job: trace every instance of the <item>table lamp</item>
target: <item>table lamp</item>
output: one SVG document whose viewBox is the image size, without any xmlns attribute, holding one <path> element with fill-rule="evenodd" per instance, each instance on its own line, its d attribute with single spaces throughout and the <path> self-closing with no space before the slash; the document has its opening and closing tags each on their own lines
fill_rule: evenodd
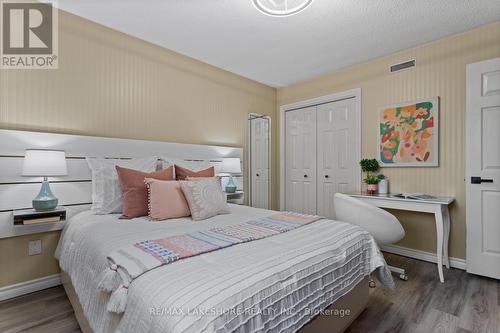
<svg viewBox="0 0 500 333">
<path fill-rule="evenodd" d="M 57 207 L 58 203 L 58 199 L 53 194 L 50 188 L 48 177 L 51 176 L 63 176 L 67 175 L 67 168 L 65 156 L 65 152 L 56 150 L 27 149 L 25 153 L 22 176 L 43 177 L 42 185 L 39 193 L 32 201 L 33 208 L 38 211 L 42 211 L 51 210 Z"/>
<path fill-rule="evenodd" d="M 222 161 L 221 172 L 229 174 L 229 180 L 227 184 L 226 183 L 225 192 L 228 193 L 235 193 L 237 188 L 234 182 L 234 177 L 230 174 L 235 173 L 241 173 L 241 163 L 240 158 L 223 158 Z"/>
</svg>

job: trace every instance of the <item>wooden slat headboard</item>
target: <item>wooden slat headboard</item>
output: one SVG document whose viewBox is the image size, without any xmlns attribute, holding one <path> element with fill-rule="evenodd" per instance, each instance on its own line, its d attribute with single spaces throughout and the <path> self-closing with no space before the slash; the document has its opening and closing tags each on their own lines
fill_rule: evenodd
<svg viewBox="0 0 500 333">
<path fill-rule="evenodd" d="M 243 149 L 234 147 L 214 146 L 113 138 L 34 132 L 7 130 L 0 130 L 0 238 L 10 237 L 29 233 L 61 229 L 64 223 L 27 226 L 14 226 L 12 222 L 12 210 L 30 208 L 32 199 L 38 192 L 40 188 L 41 178 L 21 176 L 22 167 L 25 150 L 31 148 L 64 150 L 66 153 L 68 176 L 50 178 L 52 191 L 59 199 L 59 204 L 67 207 L 69 216 L 75 213 L 89 208 L 91 201 L 91 175 L 85 157 L 102 157 L 116 159 L 125 159 L 152 156 L 158 156 L 166 159 L 180 162 L 193 167 L 207 165 L 215 166 L 217 172 L 224 157 L 238 157 L 243 160 Z M 243 176 L 235 176 L 240 190 L 243 186 Z"/>
</svg>

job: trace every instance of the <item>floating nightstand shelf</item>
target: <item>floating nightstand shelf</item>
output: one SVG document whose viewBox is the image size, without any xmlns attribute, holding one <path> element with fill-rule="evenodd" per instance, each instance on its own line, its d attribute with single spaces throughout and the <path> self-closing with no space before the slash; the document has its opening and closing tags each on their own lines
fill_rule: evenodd
<svg viewBox="0 0 500 333">
<path fill-rule="evenodd" d="M 13 210 L 13 220 L 14 226 L 27 226 L 38 225 L 63 222 L 66 218 L 66 211 L 65 207 L 56 207 L 55 209 L 48 211 L 37 211 L 33 209 L 17 210 Z"/>
<path fill-rule="evenodd" d="M 231 193 L 223 192 L 226 194 L 227 202 L 230 203 L 238 204 L 242 205 L 243 203 L 244 195 L 244 191 L 240 190 L 235 191 L 237 192 Z"/>
<path fill-rule="evenodd" d="M 242 197 L 244 194 L 244 192 L 240 190 L 235 191 L 237 192 L 231 193 L 224 192 L 226 195 L 228 199 L 233 199 Z"/>
</svg>

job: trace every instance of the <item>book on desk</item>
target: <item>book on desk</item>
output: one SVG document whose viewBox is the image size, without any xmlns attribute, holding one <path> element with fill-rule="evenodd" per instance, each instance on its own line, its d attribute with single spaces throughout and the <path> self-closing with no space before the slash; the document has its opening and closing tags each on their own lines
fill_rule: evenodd
<svg viewBox="0 0 500 333">
<path fill-rule="evenodd" d="M 431 195 L 420 193 L 395 193 L 397 194 L 392 194 L 393 197 L 401 198 L 405 199 L 422 200 L 434 200 L 439 199 L 436 197 Z"/>
</svg>

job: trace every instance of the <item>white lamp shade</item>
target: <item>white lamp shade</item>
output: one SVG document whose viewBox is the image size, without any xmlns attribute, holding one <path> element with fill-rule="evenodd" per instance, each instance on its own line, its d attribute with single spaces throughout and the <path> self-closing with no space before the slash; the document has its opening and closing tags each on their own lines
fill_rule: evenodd
<svg viewBox="0 0 500 333">
<path fill-rule="evenodd" d="M 222 161 L 221 172 L 226 173 L 241 173 L 241 162 L 240 158 L 223 158 Z"/>
<path fill-rule="evenodd" d="M 64 151 L 50 150 L 26 150 L 24 159 L 22 175 L 27 176 L 45 177 L 52 176 L 62 176 L 67 175 L 67 165 Z"/>
</svg>

